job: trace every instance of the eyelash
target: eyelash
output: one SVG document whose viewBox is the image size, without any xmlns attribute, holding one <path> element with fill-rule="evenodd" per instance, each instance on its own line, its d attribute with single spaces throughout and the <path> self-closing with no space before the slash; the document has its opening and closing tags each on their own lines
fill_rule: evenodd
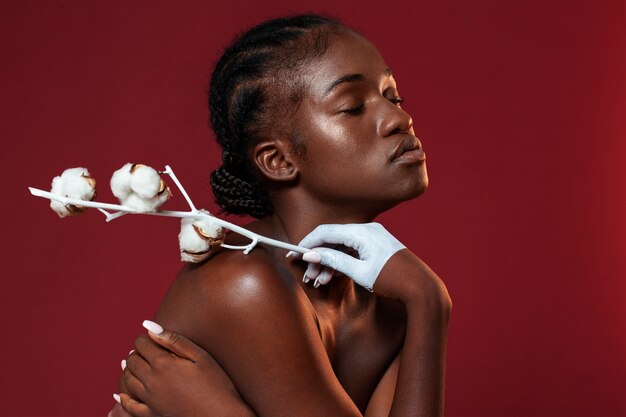
<svg viewBox="0 0 626 417">
<path fill-rule="evenodd" d="M 362 102 L 355 107 L 345 110 L 343 112 L 350 115 L 357 115 L 362 113 L 365 106 Z"/>
<path fill-rule="evenodd" d="M 362 113 L 365 107 L 365 106 L 362 102 L 355 107 L 345 110 L 343 112 L 350 115 L 358 115 Z M 404 102 L 404 98 L 402 97 L 394 97 L 390 99 L 387 99 L 392 103 L 396 105 L 399 105 Z"/>
</svg>

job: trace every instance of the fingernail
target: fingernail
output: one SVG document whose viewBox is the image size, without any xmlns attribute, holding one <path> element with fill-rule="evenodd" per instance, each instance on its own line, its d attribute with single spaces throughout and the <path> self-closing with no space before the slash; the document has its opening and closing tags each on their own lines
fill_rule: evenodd
<svg viewBox="0 0 626 417">
<path fill-rule="evenodd" d="M 308 283 L 310 280 L 311 279 L 307 277 L 307 272 L 306 270 L 303 276 L 302 282 L 304 283 Z"/>
<path fill-rule="evenodd" d="M 314 282 L 313 286 L 315 287 L 313 288 L 318 288 L 320 285 L 320 283 L 318 279 L 317 278 Z"/>
<path fill-rule="evenodd" d="M 145 328 L 151 333 L 152 333 L 156 335 L 160 335 L 164 330 L 160 325 L 152 321 L 148 320 L 144 320 L 142 324 L 144 328 Z"/>
<path fill-rule="evenodd" d="M 122 360 L 121 362 L 121 366 L 122 370 L 125 370 L 126 366 L 126 360 Z"/>
<path fill-rule="evenodd" d="M 121 399 L 119 395 L 115 393 L 114 392 L 113 397 L 117 403 L 121 404 Z"/>
<path fill-rule="evenodd" d="M 302 258 L 305 262 L 320 263 L 321 261 L 321 255 L 317 252 L 313 251 L 305 253 L 302 257 Z"/>
<path fill-rule="evenodd" d="M 129 354 L 129 356 L 136 351 L 133 349 L 130 351 L 129 352 L 128 356 Z"/>
<path fill-rule="evenodd" d="M 289 251 L 286 255 L 286 257 L 291 257 L 291 256 L 295 255 L 296 252 L 292 251 Z"/>
</svg>

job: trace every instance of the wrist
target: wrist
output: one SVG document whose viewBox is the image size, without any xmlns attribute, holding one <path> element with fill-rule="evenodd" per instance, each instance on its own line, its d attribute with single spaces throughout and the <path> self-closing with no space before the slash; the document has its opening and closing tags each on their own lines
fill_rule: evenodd
<svg viewBox="0 0 626 417">
<path fill-rule="evenodd" d="M 374 291 L 380 295 L 398 300 L 408 308 L 418 308 L 423 311 L 427 310 L 444 314 L 451 310 L 452 303 L 447 290 L 442 280 L 420 259 L 406 248 L 397 252 L 390 258 L 380 274 L 374 285 Z"/>
</svg>

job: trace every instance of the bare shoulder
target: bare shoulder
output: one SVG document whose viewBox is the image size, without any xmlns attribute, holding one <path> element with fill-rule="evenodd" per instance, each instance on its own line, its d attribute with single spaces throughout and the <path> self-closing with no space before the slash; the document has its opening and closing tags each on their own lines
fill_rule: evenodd
<svg viewBox="0 0 626 417">
<path fill-rule="evenodd" d="M 257 248 L 245 256 L 241 251 L 224 250 L 200 265 L 189 264 L 182 269 L 161 304 L 157 317 L 165 326 L 191 337 L 204 335 L 210 337 L 214 337 L 210 328 L 216 329 L 227 323 L 254 315 L 273 314 L 279 311 L 291 311 L 306 308 L 306 303 L 302 304 L 304 294 L 297 282 L 285 268 L 279 264 L 262 248 Z M 202 344 L 203 340 L 195 340 Z"/>
<path fill-rule="evenodd" d="M 213 293 L 220 291 L 220 298 L 257 296 L 268 291 L 291 292 L 295 291 L 298 287 L 287 270 L 279 264 L 262 248 L 258 248 L 246 255 L 240 251 L 230 250 L 223 250 L 201 265 L 189 265 L 182 269 L 175 284 L 185 287 L 193 287 L 197 290 L 205 289 Z"/>
<path fill-rule="evenodd" d="M 278 262 L 262 249 L 256 249 L 247 255 L 234 251 L 224 251 L 202 265 L 185 267 L 167 294 L 157 315 L 157 320 L 167 328 L 177 331 L 197 343 L 210 353 L 230 377 L 246 402 L 261 416 L 327 416 L 356 416 L 358 411 L 337 379 L 320 337 L 313 309 L 298 281 Z"/>
</svg>

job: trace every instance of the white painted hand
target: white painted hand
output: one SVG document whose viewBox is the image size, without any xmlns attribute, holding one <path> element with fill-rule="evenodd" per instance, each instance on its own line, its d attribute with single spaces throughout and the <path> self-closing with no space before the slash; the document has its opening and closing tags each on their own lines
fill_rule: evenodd
<svg viewBox="0 0 626 417">
<path fill-rule="evenodd" d="M 310 263 L 305 278 L 316 279 L 316 284 L 328 284 L 333 274 L 319 267 L 319 263 L 323 266 L 343 273 L 368 290 L 373 291 L 374 284 L 385 264 L 396 253 L 406 247 L 392 235 L 380 223 L 367 223 L 365 224 L 348 224 L 342 225 L 334 224 L 320 225 L 303 239 L 297 246 L 309 247 L 314 251 L 303 255 L 302 259 Z M 358 254 L 358 258 L 337 250 L 321 246 L 325 244 L 340 244 L 356 250 Z"/>
</svg>

